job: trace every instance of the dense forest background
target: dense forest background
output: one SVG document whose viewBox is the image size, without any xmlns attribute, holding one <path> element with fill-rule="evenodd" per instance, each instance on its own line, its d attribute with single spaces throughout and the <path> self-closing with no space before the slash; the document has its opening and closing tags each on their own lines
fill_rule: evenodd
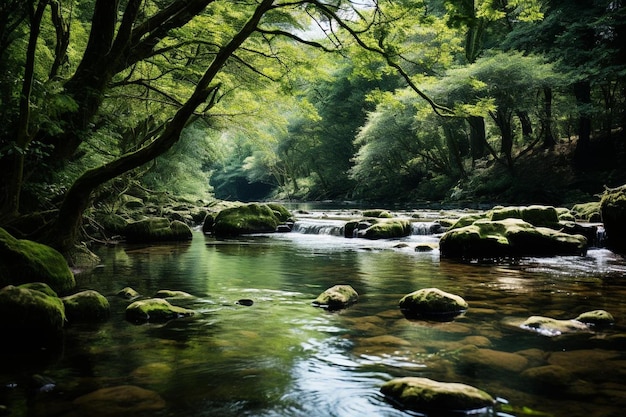
<svg viewBox="0 0 626 417">
<path fill-rule="evenodd" d="M 375 203 L 416 205 L 435 202 L 460 205 L 524 203 L 569 204 L 588 201 L 604 189 L 626 183 L 624 126 L 626 122 L 626 8 L 621 1 L 463 0 L 258 1 L 172 0 L 2 0 L 0 16 L 0 226 L 29 224 L 30 233 L 58 248 L 67 248 L 76 238 L 85 211 L 93 207 L 113 207 L 121 196 L 136 188 L 194 201 L 216 199 L 355 200 Z"/>
</svg>

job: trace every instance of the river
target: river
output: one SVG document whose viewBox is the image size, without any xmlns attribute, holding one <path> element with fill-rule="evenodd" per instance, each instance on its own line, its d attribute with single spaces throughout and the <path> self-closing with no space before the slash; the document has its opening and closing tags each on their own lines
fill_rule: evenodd
<svg viewBox="0 0 626 417">
<path fill-rule="evenodd" d="M 63 352 L 38 357 L 4 358 L 0 364 L 0 404 L 6 406 L 5 414 L 17 416 L 222 416 L 305 417 L 352 416 L 413 416 L 422 414 L 398 409 L 379 393 L 382 383 L 399 376 L 421 376 L 445 382 L 462 382 L 481 389 L 498 398 L 497 416 L 622 416 L 626 405 L 626 261 L 606 249 L 592 247 L 584 257 L 527 258 L 504 263 L 464 264 L 440 258 L 437 250 L 423 253 L 413 250 L 418 243 L 437 243 L 437 237 L 427 234 L 429 219 L 415 224 L 415 234 L 404 239 L 375 241 L 337 236 L 343 221 L 318 214 L 301 219 L 292 233 L 252 236 L 220 241 L 195 232 L 190 243 L 96 247 L 103 264 L 94 270 L 77 275 L 78 289 L 95 289 L 108 297 L 112 312 L 110 319 L 96 326 L 68 325 Z M 171 303 L 196 310 L 196 316 L 160 324 L 135 325 L 125 320 L 125 307 L 131 302 L 116 295 L 123 287 L 131 287 L 147 298 L 162 289 L 181 290 L 195 296 L 190 299 L 171 299 Z M 400 312 L 397 301 L 406 294 L 430 286 L 460 295 L 471 305 L 467 313 L 449 322 L 409 321 Z M 518 324 L 532 314 L 568 320 L 595 308 L 607 310 L 617 319 L 613 327 L 592 333 L 552 337 L 521 330 Z M 160 410 L 144 412 L 108 405 L 89 405 L 75 399 L 103 387 L 136 386 L 158 393 L 165 405 Z M 330 312 L 310 305 L 320 292 L 336 284 L 351 284 L 360 295 L 358 302 L 345 310 Z M 240 299 L 252 300 L 252 305 L 237 303 Z"/>
</svg>

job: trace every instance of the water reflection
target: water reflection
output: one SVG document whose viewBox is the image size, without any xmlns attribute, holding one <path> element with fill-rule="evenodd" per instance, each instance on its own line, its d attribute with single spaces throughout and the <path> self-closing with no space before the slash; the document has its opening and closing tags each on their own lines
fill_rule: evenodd
<svg viewBox="0 0 626 417">
<path fill-rule="evenodd" d="M 421 415 L 394 407 L 378 392 L 381 385 L 393 377 L 420 376 L 446 382 L 465 382 L 509 401 L 499 406 L 498 415 L 617 416 L 626 405 L 626 328 L 622 322 L 626 314 L 625 261 L 606 250 L 591 250 L 585 258 L 522 259 L 510 264 L 468 265 L 439 259 L 438 253 L 416 253 L 410 246 L 437 240 L 431 236 L 415 236 L 391 241 L 370 241 L 326 235 L 288 234 L 219 241 L 195 234 L 191 244 L 100 248 L 103 267 L 77 277 L 80 288 L 93 288 L 108 296 L 112 309 L 112 319 L 96 327 L 68 326 L 64 351 L 44 362 L 32 357 L 4 367 L 16 358 L 4 358 L 0 374 L 0 405 L 6 405 L 13 415 L 70 417 L 78 412 L 73 399 L 101 388 L 132 385 L 157 392 L 166 402 L 165 410 L 131 414 L 158 416 L 390 416 Z M 196 316 L 160 324 L 134 325 L 124 320 L 124 309 L 130 302 L 114 295 L 127 285 L 149 298 L 161 289 L 181 290 L 196 296 L 190 299 L 171 299 L 172 303 L 197 311 Z M 471 306 L 466 313 L 449 322 L 407 320 L 397 306 L 401 296 L 424 287 L 434 287 L 463 296 Z M 594 309 L 606 309 L 618 319 L 614 327 L 587 334 L 549 338 L 525 331 L 515 324 L 531 315 L 543 315 L 565 320 Z M 311 302 L 322 290 L 339 283 L 351 284 L 360 294 L 359 302 L 345 310 L 331 313 L 311 306 Z M 49 392 L 34 391 L 30 379 L 35 373 L 53 379 L 56 388 Z M 251 305 L 237 302 L 250 299 Z"/>
</svg>

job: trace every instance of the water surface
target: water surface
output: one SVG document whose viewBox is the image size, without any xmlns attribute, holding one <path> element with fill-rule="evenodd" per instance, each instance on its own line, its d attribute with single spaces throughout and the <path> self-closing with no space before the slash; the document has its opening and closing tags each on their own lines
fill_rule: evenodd
<svg viewBox="0 0 626 417">
<path fill-rule="evenodd" d="M 499 416 L 621 416 L 626 403 L 626 330 L 623 324 L 626 316 L 626 262 L 606 249 L 591 249 L 587 256 L 518 260 L 504 264 L 469 265 L 441 259 L 438 252 L 420 253 L 413 251 L 417 243 L 438 241 L 434 235 L 416 235 L 400 240 L 370 241 L 338 237 L 332 220 L 313 218 L 298 232 L 218 241 L 196 232 L 191 243 L 100 247 L 101 267 L 76 277 L 80 289 L 97 289 L 111 301 L 112 318 L 97 326 L 68 326 L 63 352 L 26 359 L 5 358 L 0 369 L 0 402 L 15 416 L 67 416 L 89 415 L 73 400 L 100 388 L 131 385 L 157 392 L 166 403 L 165 409 L 132 415 L 169 416 L 396 416 L 421 415 L 394 407 L 378 392 L 382 383 L 396 376 L 421 376 L 447 382 L 465 382 L 500 398 Z M 164 288 L 192 293 L 193 299 L 170 299 L 171 303 L 196 310 L 197 316 L 161 324 L 134 325 L 124 319 L 124 308 L 131 302 L 114 295 L 123 287 L 131 287 L 147 298 Z M 400 297 L 427 286 L 464 296 L 471 308 L 452 322 L 408 321 L 397 308 Z M 520 330 L 518 324 L 532 314 L 567 319 L 594 309 L 604 309 L 616 316 L 616 326 L 601 331 L 570 336 L 548 337 Z M 358 303 L 340 312 L 328 312 L 310 305 L 321 291 L 336 284 L 350 284 L 361 294 Z M 566 372 L 567 377 L 536 377 L 533 370 L 547 366 Z M 33 382 L 33 374 L 51 381 L 47 389 Z M 240 298 L 253 300 L 251 307 L 236 303 Z M 312 221 L 329 225 L 313 232 Z M 128 415 L 112 410 L 92 415 Z"/>
</svg>

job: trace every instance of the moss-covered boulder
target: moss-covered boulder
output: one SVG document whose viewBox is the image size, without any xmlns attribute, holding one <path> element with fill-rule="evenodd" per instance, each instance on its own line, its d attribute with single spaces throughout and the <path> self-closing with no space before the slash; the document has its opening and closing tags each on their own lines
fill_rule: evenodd
<svg viewBox="0 0 626 417">
<path fill-rule="evenodd" d="M 526 256 L 584 255 L 588 245 L 586 237 L 579 235 L 572 235 L 545 227 L 536 227 L 524 220 L 512 218 L 497 221 L 479 220 L 470 225 L 450 230 L 445 233 L 440 240 L 440 251 L 442 257 L 455 258 L 476 258 L 481 259 L 505 257 Z"/>
<path fill-rule="evenodd" d="M 413 411 L 430 413 L 429 412 L 439 413 L 477 410 L 495 406 L 495 400 L 491 395 L 479 389 L 469 385 L 458 383 L 448 383 L 436 381 L 427 378 L 413 377 L 405 377 L 390 380 L 381 386 L 381 393 L 393 402 L 405 408 Z"/>
<path fill-rule="evenodd" d="M 601 217 L 600 200 L 595 202 L 581 203 L 573 206 L 571 211 L 576 219 L 581 221 L 588 222 L 601 222 Z"/>
<path fill-rule="evenodd" d="M 205 225 L 206 230 L 212 230 L 213 234 L 219 237 L 234 236 L 257 233 L 271 233 L 276 231 L 278 226 L 287 221 L 289 212 L 278 204 L 261 204 L 253 203 L 224 209 L 219 212 L 215 217 L 212 227 Z"/>
<path fill-rule="evenodd" d="M 607 246 L 613 250 L 620 253 L 626 253 L 626 185 L 613 189 L 608 189 L 603 193 L 600 204 L 601 215 L 606 233 L 607 242 Z"/>
<path fill-rule="evenodd" d="M 125 218 L 118 214 L 112 213 L 106 213 L 96 212 L 96 219 L 99 224 L 104 230 L 106 234 L 110 237 L 114 235 L 120 235 L 124 233 L 127 226 L 128 222 Z"/>
<path fill-rule="evenodd" d="M 85 290 L 72 295 L 68 296 L 62 298 L 67 318 L 70 323 L 77 322 L 89 322 L 106 320 L 110 315 L 110 306 L 107 298 L 98 292 L 93 290 Z"/>
<path fill-rule="evenodd" d="M 50 288 L 40 287 L 42 290 L 31 288 L 27 285 L 18 287 L 10 285 L 0 289 L 0 332 L 2 343 L 1 348 L 9 350 L 27 348 L 34 349 L 56 345 L 62 337 L 62 333 L 66 318 L 64 304 L 54 293 Z"/>
<path fill-rule="evenodd" d="M 13 238 L 6 230 L 0 228 L 0 287 L 11 284 L 16 285 L 32 282 L 42 282 L 47 284 L 58 293 L 65 293 L 76 287 L 75 279 L 64 257 L 57 251 L 50 247 L 33 241 Z"/>
<path fill-rule="evenodd" d="M 469 308 L 468 303 L 460 296 L 443 291 L 437 288 L 424 288 L 416 291 L 404 296 L 399 302 L 399 306 L 403 313 L 408 318 L 422 318 L 447 320 L 465 311 Z"/>
<path fill-rule="evenodd" d="M 344 308 L 358 301 L 358 294 L 352 286 L 348 285 L 336 285 L 321 293 L 312 303 L 315 306 L 325 308 L 332 310 Z"/>
<path fill-rule="evenodd" d="M 361 231 L 359 231 L 358 236 L 368 239 L 389 239 L 409 236 L 412 231 L 411 222 L 405 219 L 389 219 L 380 221 Z"/>
<path fill-rule="evenodd" d="M 136 323 L 142 323 L 151 322 L 155 323 L 164 322 L 177 318 L 193 316 L 196 313 L 192 310 L 180 307 L 170 304 L 167 300 L 158 298 L 152 298 L 150 299 L 135 301 L 126 308 L 126 320 Z"/>
<path fill-rule="evenodd" d="M 369 210 L 366 210 L 362 212 L 362 213 L 364 217 L 381 218 L 392 218 L 393 216 L 389 211 L 382 209 L 373 209 Z"/>
<path fill-rule="evenodd" d="M 150 218 L 129 223 L 126 227 L 124 233 L 127 241 L 133 243 L 142 243 L 166 241 L 187 241 L 192 239 L 192 231 L 185 223 L 178 221 L 170 221 L 165 218 Z"/>
<path fill-rule="evenodd" d="M 525 207 L 494 207 L 488 214 L 490 221 L 497 221 L 512 218 L 521 219 L 534 226 L 551 227 L 557 227 L 559 220 L 557 210 L 551 206 L 532 205 Z"/>
</svg>

